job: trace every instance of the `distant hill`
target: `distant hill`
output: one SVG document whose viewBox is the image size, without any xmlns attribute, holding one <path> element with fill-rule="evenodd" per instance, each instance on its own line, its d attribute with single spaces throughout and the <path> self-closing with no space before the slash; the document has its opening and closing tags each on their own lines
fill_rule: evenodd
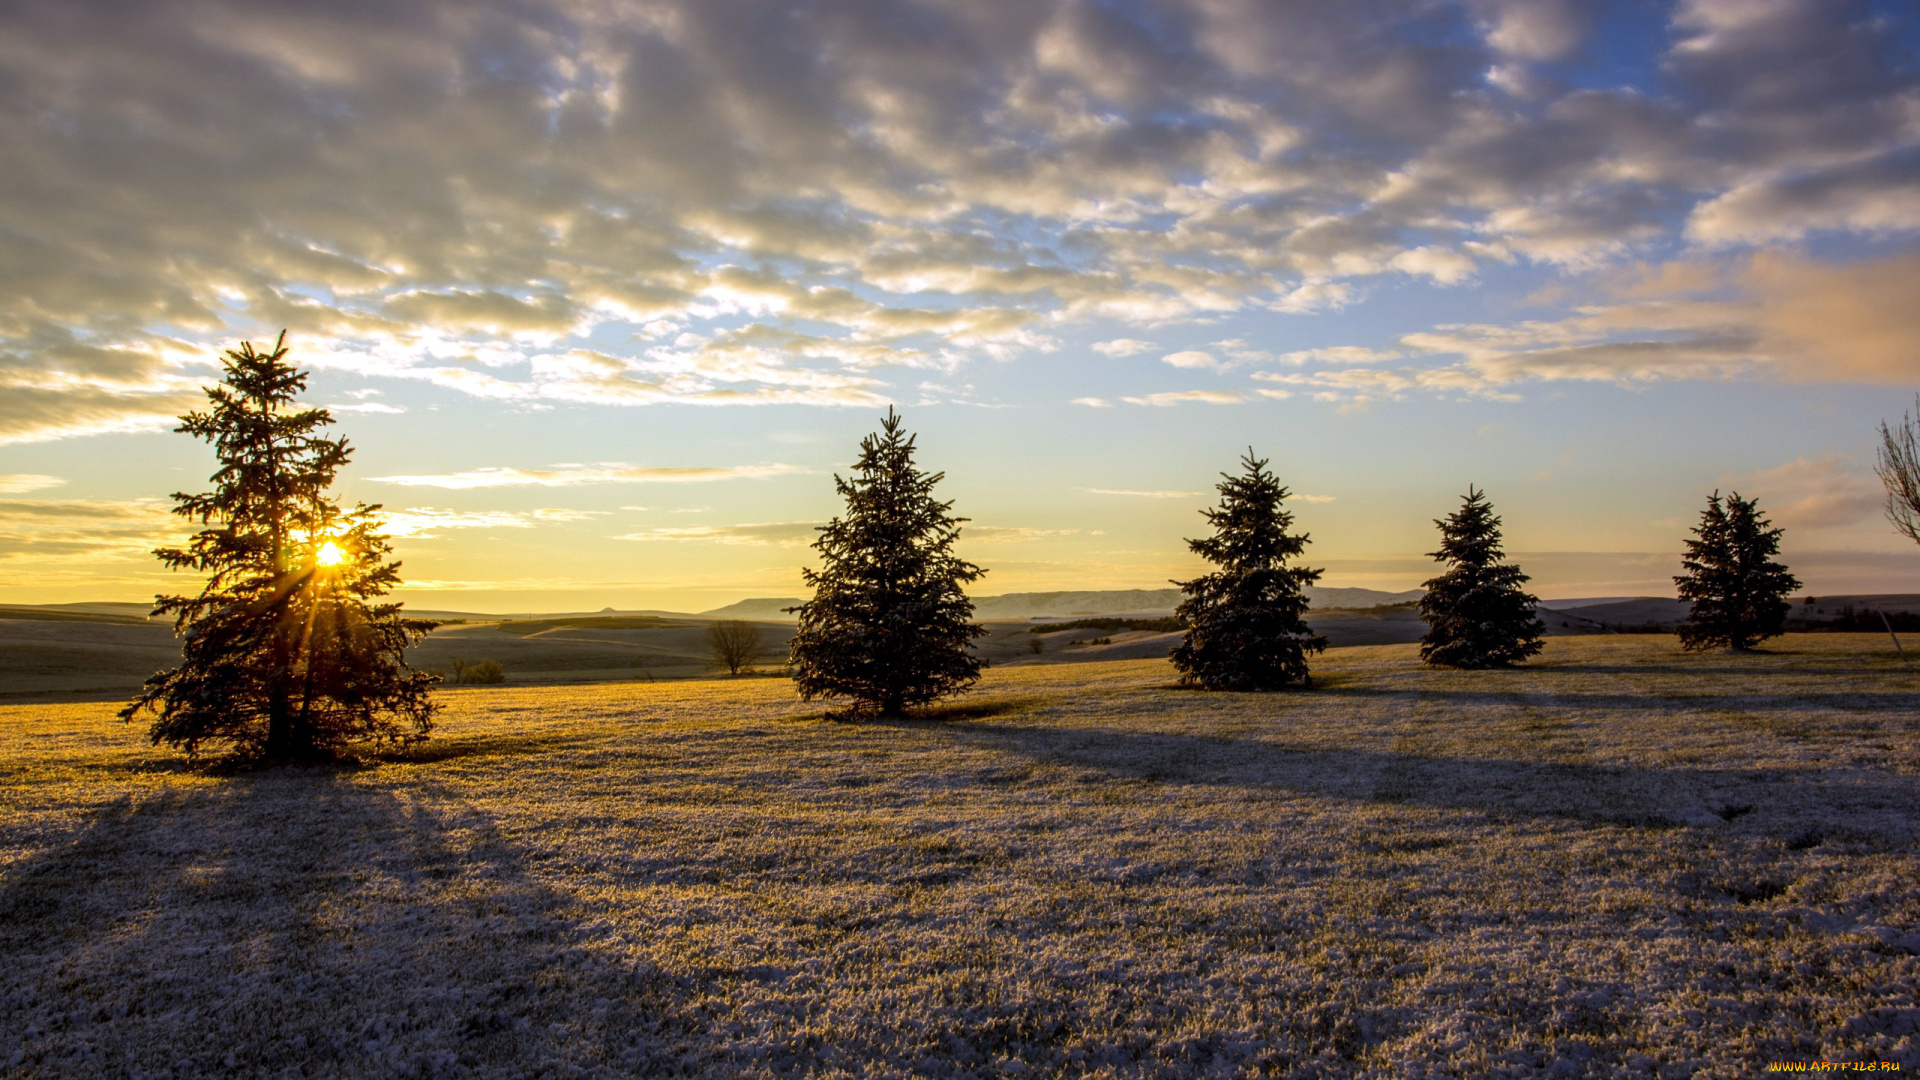
<svg viewBox="0 0 1920 1080">
<path fill-rule="evenodd" d="M 1576 612 L 1578 616 L 1608 630 L 1649 631 L 1672 631 L 1690 615 L 1691 604 L 1668 597 L 1640 597 L 1548 601 L 1541 606 L 1555 611 Z M 1920 613 L 1920 594 L 1844 594 L 1813 597 L 1799 596 L 1790 599 L 1789 629 L 1832 629 L 1835 620 L 1849 620 L 1857 615 L 1867 617 L 1860 629 L 1871 631 L 1879 628 L 1878 613 L 1883 611 L 1893 615 Z"/>
<path fill-rule="evenodd" d="M 1616 596 L 1612 597 L 1597 597 L 1541 600 L 1538 607 L 1556 611 L 1565 611 L 1597 605 L 1617 603 L 1636 600 L 1642 598 L 1626 596 Z"/>
<path fill-rule="evenodd" d="M 1178 588 L 1147 590 L 1104 590 L 1016 593 L 974 598 L 976 618 L 991 620 L 1101 616 L 1150 616 L 1171 614 L 1182 596 Z M 1319 611 L 1340 608 L 1371 608 L 1416 600 L 1423 594 L 1419 589 L 1396 593 L 1360 588 L 1321 588 L 1309 585 L 1306 590 L 1311 606 Z M 794 616 L 781 610 L 802 604 L 800 597 L 749 599 L 698 614 L 700 618 L 792 620 Z"/>
<path fill-rule="evenodd" d="M 744 600 L 715 609 L 698 613 L 695 617 L 709 619 L 767 620 L 793 621 L 796 617 L 782 610 L 803 603 L 801 598 L 761 598 Z"/>
<path fill-rule="evenodd" d="M 1657 630 L 1671 630 L 1690 615 L 1692 604 L 1675 599 L 1660 597 L 1641 597 L 1632 599 L 1570 605 L 1580 617 L 1610 629 Z"/>
</svg>

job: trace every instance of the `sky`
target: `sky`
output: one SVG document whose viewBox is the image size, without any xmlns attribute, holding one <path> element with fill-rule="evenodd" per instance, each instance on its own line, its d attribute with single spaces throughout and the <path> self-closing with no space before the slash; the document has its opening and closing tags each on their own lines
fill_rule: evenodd
<svg viewBox="0 0 1920 1080">
<path fill-rule="evenodd" d="M 219 375 L 220 351 L 281 332 L 354 451 L 336 494 L 385 507 L 410 604 L 475 611 L 713 608 L 746 597 L 799 596 L 813 528 L 839 512 L 833 481 L 893 405 L 965 526 L 960 552 L 989 570 L 975 593 L 1160 587 L 1204 568 L 1187 549 L 1218 481 L 1249 449 L 1273 463 L 1324 585 L 1403 590 L 1434 574 L 1435 525 L 1476 484 L 1504 518 L 1507 548 L 1542 597 L 1670 595 L 1684 540 L 1715 489 L 1758 498 L 1807 592 L 1920 591 L 1920 550 L 1887 526 L 1873 466 L 1879 423 L 1900 421 L 1920 387 L 1920 11 L 1905 2 L 1473 0 L 1041 2 L 1037 0 L 142 2 L 11 0 L 0 16 L 0 603 L 132 600 L 198 588 L 149 554 L 184 534 L 167 495 L 207 489 L 211 449 L 170 429 Z"/>
</svg>

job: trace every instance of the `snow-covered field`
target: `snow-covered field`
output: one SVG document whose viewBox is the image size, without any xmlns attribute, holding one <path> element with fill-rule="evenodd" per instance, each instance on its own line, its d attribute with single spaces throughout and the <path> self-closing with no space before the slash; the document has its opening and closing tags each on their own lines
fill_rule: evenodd
<svg viewBox="0 0 1920 1080">
<path fill-rule="evenodd" d="M 452 690 L 440 736 L 409 760 L 232 777 L 188 773 L 99 705 L 0 705 L 0 1073 L 10 1076 L 1383 1076 L 1752 1076 L 1774 1060 L 1880 1060 L 1920 1069 L 1920 678 L 1881 639 L 1826 634 L 1785 639 L 1770 656 L 1681 656 L 1666 637 L 1556 637 L 1539 663 L 1517 672 L 1461 673 L 1423 670 L 1409 645 L 1345 649 L 1324 656 L 1312 692 L 1221 696 L 1173 689 L 1164 660 L 995 669 L 973 695 L 934 720 L 858 726 L 827 721 L 778 679 Z"/>
</svg>

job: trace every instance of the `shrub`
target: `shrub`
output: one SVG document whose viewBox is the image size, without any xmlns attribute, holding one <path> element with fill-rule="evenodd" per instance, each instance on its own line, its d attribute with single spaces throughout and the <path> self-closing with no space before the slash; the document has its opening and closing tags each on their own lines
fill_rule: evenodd
<svg viewBox="0 0 1920 1080">
<path fill-rule="evenodd" d="M 1107 631 L 1126 630 L 1160 632 L 1169 632 L 1187 629 L 1185 622 L 1177 617 L 1133 618 L 1102 617 L 1098 618 L 1080 619 L 1040 624 L 1029 628 L 1029 634 L 1047 634 L 1077 629 L 1093 629 Z"/>
<path fill-rule="evenodd" d="M 505 681 L 504 667 L 498 661 L 488 660 L 470 664 L 463 659 L 455 659 L 452 663 L 452 681 L 458 684 L 499 684 Z"/>
</svg>

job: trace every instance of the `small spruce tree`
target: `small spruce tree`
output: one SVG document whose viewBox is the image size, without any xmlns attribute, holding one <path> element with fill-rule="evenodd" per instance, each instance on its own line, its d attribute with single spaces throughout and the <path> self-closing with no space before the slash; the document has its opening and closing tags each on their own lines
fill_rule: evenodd
<svg viewBox="0 0 1920 1080">
<path fill-rule="evenodd" d="M 1717 490 L 1710 498 L 1683 556 L 1684 574 L 1673 578 L 1681 600 L 1692 602 L 1691 614 L 1678 628 L 1683 649 L 1691 651 L 1720 647 L 1733 650 L 1747 650 L 1766 638 L 1783 634 L 1790 606 L 1784 598 L 1801 585 L 1784 564 L 1774 561 L 1783 529 L 1773 527 L 1757 508 L 1757 500 L 1743 499 L 1735 491 L 1723 503 Z"/>
<path fill-rule="evenodd" d="M 409 668 L 402 655 L 436 624 L 402 617 L 400 604 L 372 602 L 398 584 L 398 564 L 383 561 L 392 550 L 378 530 L 377 505 L 343 511 L 326 492 L 351 454 L 347 441 L 316 434 L 333 421 L 326 410 L 296 407 L 307 376 L 287 363 L 284 331 L 271 352 L 258 352 L 250 342 L 224 354 L 224 380 L 207 391 L 211 409 L 186 415 L 176 430 L 212 442 L 218 462 L 211 493 L 174 495 L 175 513 L 202 526 L 185 547 L 154 552 L 169 567 L 208 574 L 198 596 L 159 596 L 154 614 L 172 614 L 183 645 L 181 665 L 153 676 L 120 716 L 129 722 L 144 711 L 152 713 L 151 737 L 197 756 L 206 746 L 226 746 L 240 757 L 310 761 L 357 742 L 409 742 L 427 737 L 436 707 L 428 697 L 437 677 Z"/>
<path fill-rule="evenodd" d="M 1307 655 L 1325 649 L 1325 638 L 1314 635 L 1302 617 L 1309 606 L 1303 588 L 1318 579 L 1322 571 L 1287 565 L 1302 554 L 1309 536 L 1289 533 L 1294 517 L 1281 506 L 1290 493 L 1250 450 L 1241 460 L 1246 472 L 1237 477 L 1222 473 L 1220 506 L 1202 511 L 1215 534 L 1187 541 L 1190 549 L 1221 569 L 1185 582 L 1173 581 L 1186 594 L 1176 613 L 1189 629 L 1171 657 L 1183 684 L 1214 690 L 1256 691 L 1310 683 Z"/>
<path fill-rule="evenodd" d="M 964 518 L 948 516 L 952 503 L 935 500 L 931 491 L 945 473 L 926 474 L 913 465 L 915 438 L 904 431 L 900 417 L 890 408 L 880 431 L 864 438 L 852 478 L 835 477 L 836 490 L 846 501 L 846 512 L 821 528 L 813 547 L 820 553 L 822 569 L 801 571 L 814 596 L 796 609 L 799 624 L 789 646 L 795 681 L 802 698 L 851 698 L 854 714 L 896 715 L 966 689 L 978 679 L 982 662 L 969 651 L 970 642 L 987 631 L 971 621 L 974 606 L 961 588 L 986 572 L 952 554 Z"/>
<path fill-rule="evenodd" d="M 1422 584 L 1426 592 L 1418 606 L 1429 628 L 1421 643 L 1421 658 L 1431 664 L 1476 670 L 1509 665 L 1541 652 L 1544 624 L 1534 616 L 1537 600 L 1519 587 L 1529 579 L 1517 566 L 1502 563 L 1500 518 L 1494 515 L 1485 494 L 1470 487 L 1459 511 L 1435 522 L 1442 536 L 1441 549 L 1430 556 L 1448 565 L 1445 573 Z"/>
</svg>

